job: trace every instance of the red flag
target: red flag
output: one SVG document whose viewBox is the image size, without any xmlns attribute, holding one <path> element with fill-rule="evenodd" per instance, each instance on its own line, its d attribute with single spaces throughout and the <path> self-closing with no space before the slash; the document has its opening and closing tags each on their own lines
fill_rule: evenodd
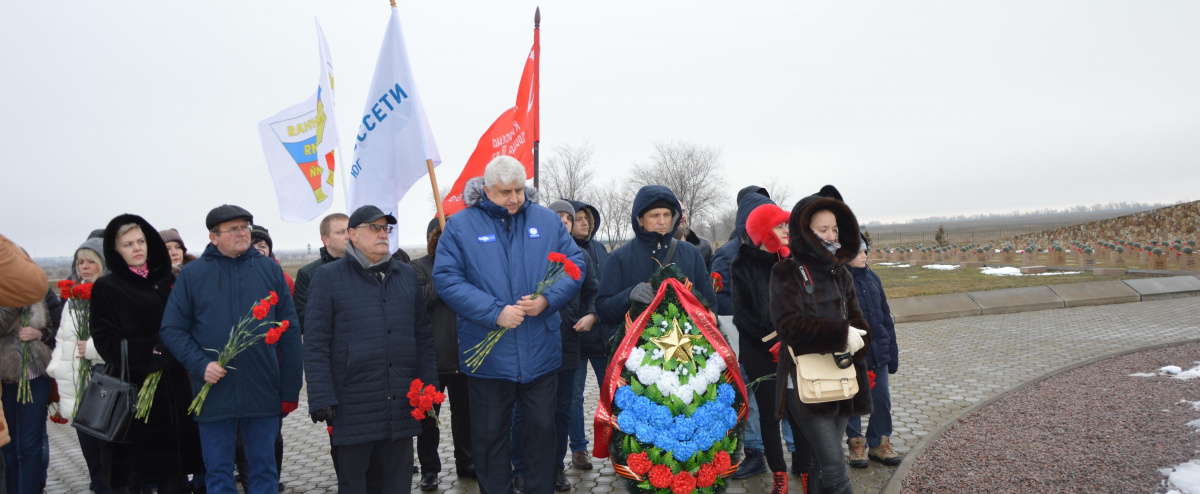
<svg viewBox="0 0 1200 494">
<path fill-rule="evenodd" d="M 539 141 L 539 89 L 538 58 L 540 54 L 539 30 L 535 28 L 534 43 L 528 55 L 521 79 L 515 106 L 508 109 L 497 119 L 482 136 L 460 175 L 443 201 L 444 215 L 449 216 L 465 208 L 462 196 L 466 182 L 472 178 L 482 176 L 487 164 L 496 157 L 504 155 L 512 156 L 525 166 L 527 178 L 533 178 L 534 155 L 533 150 L 534 142 Z"/>
</svg>

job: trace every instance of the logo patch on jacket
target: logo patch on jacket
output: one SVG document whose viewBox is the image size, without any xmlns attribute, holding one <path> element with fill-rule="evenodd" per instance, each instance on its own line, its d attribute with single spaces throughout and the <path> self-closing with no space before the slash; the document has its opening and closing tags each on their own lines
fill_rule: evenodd
<svg viewBox="0 0 1200 494">
<path fill-rule="evenodd" d="M 529 238 L 540 238 L 540 234 L 538 228 L 534 227 L 530 227 L 528 230 L 529 236 Z"/>
<path fill-rule="evenodd" d="M 496 241 L 496 237 L 495 233 L 490 235 L 482 235 L 477 237 L 478 242 L 483 243 L 488 243 Z"/>
</svg>

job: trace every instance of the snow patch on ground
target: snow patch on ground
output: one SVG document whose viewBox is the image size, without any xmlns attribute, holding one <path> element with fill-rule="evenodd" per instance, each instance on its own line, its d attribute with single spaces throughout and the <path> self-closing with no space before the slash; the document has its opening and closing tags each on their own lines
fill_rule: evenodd
<svg viewBox="0 0 1200 494">
<path fill-rule="evenodd" d="M 1173 366 L 1165 366 L 1160 369 L 1160 373 L 1171 375 L 1178 375 L 1182 370 L 1180 367 L 1171 365 Z"/>
<path fill-rule="evenodd" d="M 898 268 L 907 268 L 912 266 L 908 264 L 891 264 L 888 266 Z"/>
<path fill-rule="evenodd" d="M 1181 464 L 1169 469 L 1162 469 L 1162 473 L 1167 476 L 1168 483 L 1173 489 L 1168 491 L 1168 494 L 1176 493 L 1179 494 L 1200 494 L 1200 460 L 1195 459 L 1185 463 Z"/>
<path fill-rule="evenodd" d="M 1200 378 L 1200 365 L 1196 365 L 1198 366 L 1192 368 L 1185 371 L 1179 372 L 1174 378 L 1182 380 L 1188 380 L 1198 378 Z"/>
<path fill-rule="evenodd" d="M 1051 272 L 1036 274 L 1022 274 L 1019 267 L 998 267 L 994 268 L 990 267 L 981 268 L 981 274 L 999 276 L 1051 276 L 1060 275 L 1081 274 L 1081 272 L 1075 271 L 1055 272 Z"/>
<path fill-rule="evenodd" d="M 1156 373 L 1134 373 L 1129 375 L 1131 376 L 1129 377 L 1156 377 L 1159 375 Z"/>
<path fill-rule="evenodd" d="M 1194 420 L 1184 424 L 1195 429 L 1197 429 L 1197 432 L 1200 432 L 1200 419 L 1196 420 Z"/>
<path fill-rule="evenodd" d="M 889 262 L 885 262 L 881 263 L 874 263 L 874 265 L 881 266 L 893 266 L 897 265 L 897 263 Z"/>
<path fill-rule="evenodd" d="M 1130 377 L 1146 377 L 1169 376 L 1176 379 L 1185 380 L 1200 378 L 1200 365 L 1184 370 L 1180 367 L 1172 365 L 1168 365 L 1160 368 L 1158 373 L 1136 373 L 1130 374 Z M 1200 410 L 1200 402 L 1190 402 L 1198 410 Z M 1200 364 L 1197 360 L 1196 364 Z"/>
<path fill-rule="evenodd" d="M 957 265 L 933 264 L 924 266 L 925 269 L 944 270 L 952 270 L 957 269 L 960 267 Z"/>
</svg>

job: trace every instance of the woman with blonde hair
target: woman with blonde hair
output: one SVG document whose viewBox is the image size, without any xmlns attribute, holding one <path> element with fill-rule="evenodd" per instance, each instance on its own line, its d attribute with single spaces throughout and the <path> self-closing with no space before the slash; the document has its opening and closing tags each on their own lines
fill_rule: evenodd
<svg viewBox="0 0 1200 494">
<path fill-rule="evenodd" d="M 103 364 L 104 360 L 99 355 L 91 338 L 78 340 L 77 318 L 87 316 L 76 312 L 79 308 L 65 300 L 65 313 L 56 336 L 56 344 L 47 367 L 47 374 L 56 380 L 59 392 L 59 411 L 62 417 L 73 420 L 77 395 L 80 359 L 86 360 L 89 366 Z M 93 237 L 84 242 L 75 252 L 70 279 L 82 283 L 93 283 L 106 272 L 103 250 L 103 238 Z M 101 453 L 102 441 L 91 436 L 77 431 L 78 439 L 91 481 L 90 486 L 93 491 L 99 494 L 110 492 L 101 474 Z"/>
</svg>

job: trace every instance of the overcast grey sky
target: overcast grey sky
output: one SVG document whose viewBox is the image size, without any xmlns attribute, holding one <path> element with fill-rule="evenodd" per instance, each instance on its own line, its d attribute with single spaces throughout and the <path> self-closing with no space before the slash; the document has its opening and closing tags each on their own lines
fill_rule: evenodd
<svg viewBox="0 0 1200 494">
<path fill-rule="evenodd" d="M 618 176 L 651 153 L 653 141 L 678 139 L 721 148 L 731 202 L 738 187 L 778 177 L 798 192 L 812 192 L 827 182 L 837 184 L 862 222 L 1109 202 L 1194 200 L 1200 183 L 1200 3 L 1183 1 L 973 2 L 668 2 L 519 1 L 399 2 L 412 68 L 444 163 L 437 171 L 443 187 L 452 183 L 483 132 L 513 102 L 525 56 L 531 44 L 533 8 L 542 5 L 542 147 L 591 141 L 600 182 Z M 386 0 L 217 1 L 202 2 L 5 2 L 0 5 L 0 142 L 3 146 L 0 231 L 39 256 L 70 255 L 89 232 L 124 211 L 143 215 L 158 229 L 177 227 L 193 253 L 208 242 L 202 220 L 209 209 L 222 203 L 240 204 L 271 230 L 278 248 L 318 247 L 317 225 L 281 222 L 255 123 L 311 95 L 319 63 L 313 17 L 320 18 L 332 52 L 344 153 L 349 155 L 389 13 Z M 400 206 L 401 244 L 418 244 L 432 211 L 428 181 L 418 182 Z M 345 210 L 340 188 L 331 212 Z"/>
</svg>

